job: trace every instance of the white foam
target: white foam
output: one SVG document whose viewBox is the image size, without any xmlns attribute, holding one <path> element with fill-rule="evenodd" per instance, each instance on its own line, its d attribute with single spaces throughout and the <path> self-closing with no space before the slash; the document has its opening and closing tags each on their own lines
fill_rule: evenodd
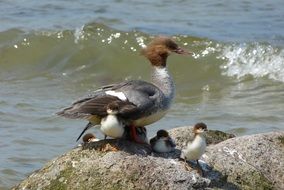
<svg viewBox="0 0 284 190">
<path fill-rule="evenodd" d="M 144 42 L 144 41 L 146 38 L 142 36 L 138 37 L 136 37 L 136 40 L 139 46 L 143 48 L 146 48 L 146 46 Z"/>
<path fill-rule="evenodd" d="M 78 40 L 83 40 L 85 38 L 85 34 L 84 29 L 85 26 L 84 25 L 79 28 L 76 28 L 74 34 L 74 43 L 78 44 L 77 43 L 80 41 Z"/>
<path fill-rule="evenodd" d="M 223 50 L 219 59 L 222 59 L 226 62 L 221 66 L 224 75 L 230 76 L 234 76 L 240 78 L 250 75 L 256 78 L 265 77 L 278 81 L 284 82 L 284 50 L 276 47 L 272 47 L 271 45 L 255 43 L 256 44 L 238 44 L 225 46 Z"/>
</svg>

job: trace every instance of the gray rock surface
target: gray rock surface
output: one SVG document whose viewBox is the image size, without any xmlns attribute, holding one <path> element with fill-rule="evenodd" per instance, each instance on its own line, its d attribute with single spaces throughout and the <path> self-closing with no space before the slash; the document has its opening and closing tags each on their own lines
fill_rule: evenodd
<svg viewBox="0 0 284 190">
<path fill-rule="evenodd" d="M 180 150 L 176 149 L 174 152 L 161 154 L 153 153 L 148 145 L 143 145 L 123 140 L 104 140 L 87 144 L 82 147 L 78 147 L 46 164 L 43 168 L 35 172 L 13 189 L 181 189 L 256 189 L 281 189 L 283 186 L 283 145 L 284 132 L 277 132 L 240 137 L 230 139 L 220 142 L 220 132 L 208 133 L 208 139 L 212 138 L 211 144 L 208 148 L 203 158 L 202 166 L 205 171 L 205 177 L 201 177 L 198 172 L 194 163 L 185 163 L 179 160 Z M 180 147 L 192 136 L 190 127 L 182 127 L 171 130 L 170 133 Z M 225 134 L 223 138 L 228 138 L 233 136 Z M 212 136 L 217 134 L 218 138 L 214 139 Z"/>
<path fill-rule="evenodd" d="M 213 146 L 209 146 L 204 156 L 203 156 L 206 163 L 211 166 L 216 170 L 222 173 L 223 176 L 227 178 L 227 181 L 235 184 L 245 189 L 253 189 L 253 187 L 262 187 L 256 189 L 284 189 L 284 145 L 283 141 L 284 137 L 284 131 L 280 132 L 274 132 L 263 134 L 259 134 L 229 139 Z"/>
</svg>

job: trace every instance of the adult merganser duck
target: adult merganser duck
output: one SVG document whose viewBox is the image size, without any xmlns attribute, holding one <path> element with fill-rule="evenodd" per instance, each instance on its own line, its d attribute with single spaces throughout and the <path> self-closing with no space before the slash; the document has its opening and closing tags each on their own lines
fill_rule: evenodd
<svg viewBox="0 0 284 190">
<path fill-rule="evenodd" d="M 150 144 L 152 148 L 155 152 L 164 153 L 168 152 L 172 152 L 176 146 L 174 142 L 166 130 L 159 130 L 157 133 L 156 137 L 155 137 L 150 140 Z"/>
<path fill-rule="evenodd" d="M 189 142 L 185 150 L 182 150 L 182 153 L 181 158 L 186 160 L 189 161 L 189 160 L 191 161 L 196 160 L 198 166 L 201 170 L 203 176 L 203 171 L 198 161 L 203 154 L 204 154 L 206 147 L 206 140 L 204 134 L 208 131 L 207 129 L 207 125 L 203 123 L 196 123 L 193 129 L 194 136 L 194 140 L 191 142 Z"/>
<path fill-rule="evenodd" d="M 136 127 L 143 127 L 159 120 L 166 114 L 170 107 L 175 94 L 175 86 L 166 66 L 167 57 L 173 52 L 179 54 L 187 54 L 190 52 L 187 52 L 178 46 L 171 38 L 165 37 L 157 37 L 145 48 L 142 50 L 142 54 L 150 61 L 153 69 L 152 78 L 152 83 L 147 82 L 140 80 L 135 80 L 127 81 L 116 84 L 105 86 L 98 90 L 90 97 L 81 99 L 75 102 L 70 106 L 57 113 L 58 115 L 70 118 L 83 118 L 88 120 L 91 124 L 96 125 L 101 124 L 102 119 L 108 115 L 107 110 L 107 106 L 111 103 L 116 103 L 118 106 L 118 111 L 116 115 L 123 124 L 131 129 L 131 137 L 135 142 L 140 142 L 137 136 L 137 132 Z"/>
</svg>

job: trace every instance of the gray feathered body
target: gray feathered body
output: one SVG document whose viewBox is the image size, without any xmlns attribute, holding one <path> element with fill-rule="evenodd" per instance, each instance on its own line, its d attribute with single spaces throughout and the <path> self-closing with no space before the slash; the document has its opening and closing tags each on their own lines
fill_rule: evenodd
<svg viewBox="0 0 284 190">
<path fill-rule="evenodd" d="M 90 120 L 96 120 L 92 118 L 97 118 L 98 122 L 103 118 L 107 116 L 106 108 L 108 104 L 115 102 L 119 105 L 117 117 L 126 122 L 131 123 L 137 126 L 144 126 L 152 123 L 160 119 L 165 115 L 171 104 L 175 91 L 173 81 L 166 68 L 158 68 L 154 67 L 153 75 L 152 78 L 153 84 L 151 83 L 139 80 L 135 80 L 127 81 L 117 84 L 105 86 L 95 92 L 90 96 L 79 100 L 75 102 L 70 106 L 57 113 L 58 115 L 70 118 L 84 118 Z"/>
</svg>

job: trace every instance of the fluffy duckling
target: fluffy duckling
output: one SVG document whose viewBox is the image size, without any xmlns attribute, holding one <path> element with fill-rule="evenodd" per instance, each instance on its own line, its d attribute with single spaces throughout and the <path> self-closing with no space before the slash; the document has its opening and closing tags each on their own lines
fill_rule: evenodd
<svg viewBox="0 0 284 190">
<path fill-rule="evenodd" d="M 164 153 L 173 151 L 176 146 L 174 142 L 166 130 L 159 130 L 156 136 L 150 140 L 150 144 L 152 148 L 155 152 Z"/>
<path fill-rule="evenodd" d="M 117 115 L 119 111 L 119 104 L 118 104 L 115 102 L 108 104 L 106 108 L 107 115 L 101 119 L 100 128 L 100 129 L 105 136 L 105 140 L 107 136 L 114 138 L 122 138 L 125 130 L 124 131 L 124 126 L 122 122 L 119 119 Z M 77 142 L 85 132 L 86 131 L 90 128 L 94 126 L 94 124 L 90 122 L 89 122 L 77 139 Z"/>
<path fill-rule="evenodd" d="M 90 133 L 88 133 L 84 135 L 83 138 L 82 137 L 84 143 L 96 142 L 100 140 L 96 138 L 94 134 Z"/>
<path fill-rule="evenodd" d="M 122 138 L 125 131 L 124 127 L 125 127 L 121 120 L 119 119 L 117 115 L 119 112 L 119 104 L 115 103 L 109 103 L 107 107 L 107 113 L 108 115 L 101 120 L 101 125 L 100 130 L 105 134 L 105 140 L 107 136 L 114 138 Z"/>
<path fill-rule="evenodd" d="M 201 170 L 203 176 L 203 172 L 201 167 L 198 161 L 203 154 L 204 154 L 206 147 L 206 140 L 204 134 L 208 131 L 207 129 L 207 125 L 203 123 L 196 123 L 193 129 L 194 135 L 194 140 L 191 142 L 189 142 L 185 150 L 182 151 L 182 153 L 181 158 L 187 161 L 196 161 L 198 166 Z"/>
</svg>

